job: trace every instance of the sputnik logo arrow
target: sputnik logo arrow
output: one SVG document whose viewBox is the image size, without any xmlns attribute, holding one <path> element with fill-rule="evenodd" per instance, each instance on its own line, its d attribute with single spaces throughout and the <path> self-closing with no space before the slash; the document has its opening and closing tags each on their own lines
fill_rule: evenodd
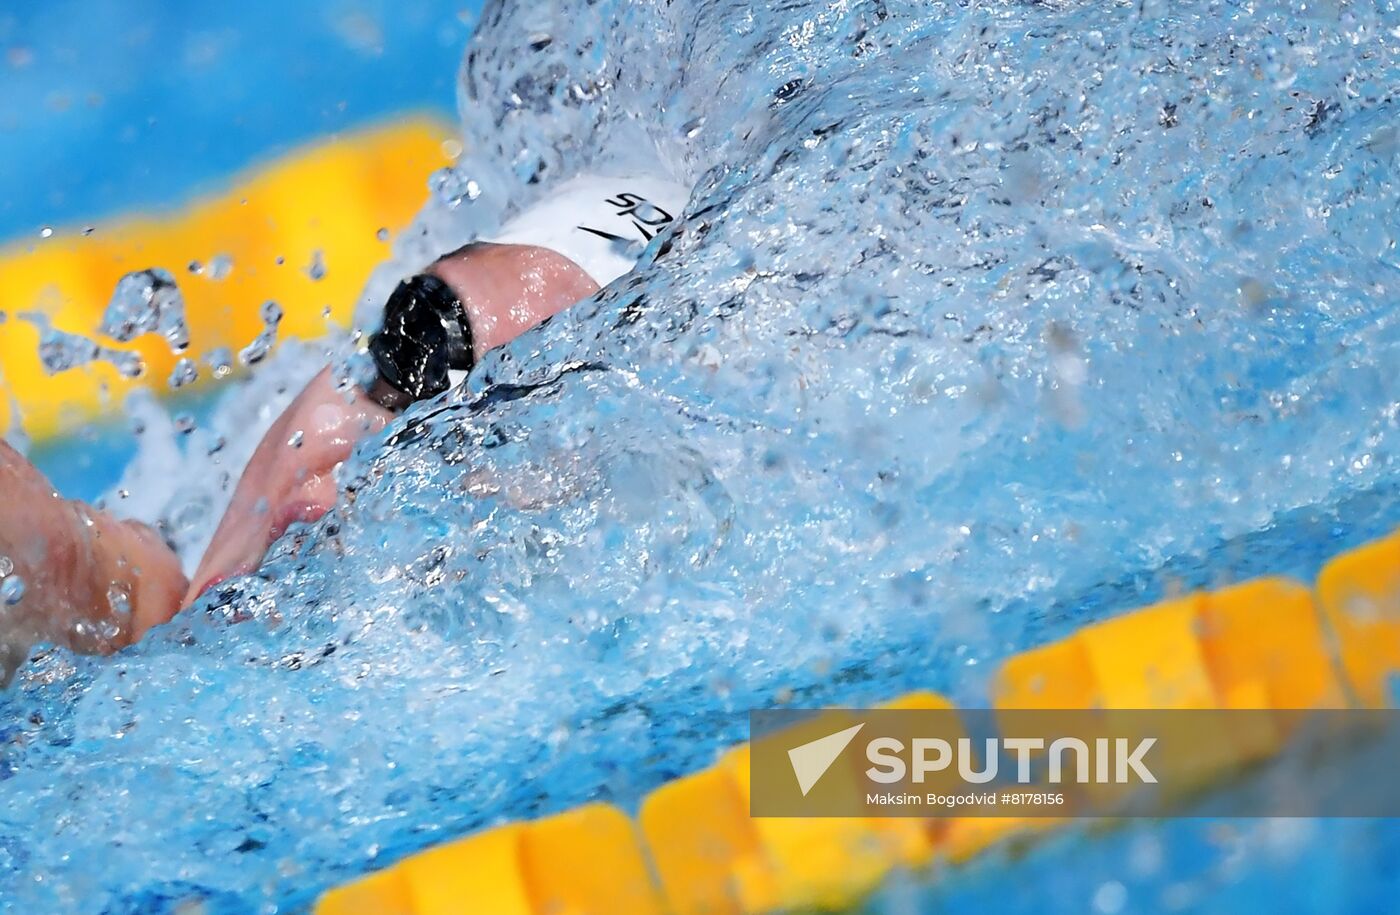
<svg viewBox="0 0 1400 915">
<path fill-rule="evenodd" d="M 864 726 L 864 722 L 846 729 L 790 749 L 788 754 L 803 797 L 806 797 L 810 790 L 825 773 Z"/>
</svg>

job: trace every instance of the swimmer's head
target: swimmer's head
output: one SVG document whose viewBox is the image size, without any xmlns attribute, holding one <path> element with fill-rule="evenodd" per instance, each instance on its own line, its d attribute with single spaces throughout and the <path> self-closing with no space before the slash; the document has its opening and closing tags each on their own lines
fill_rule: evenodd
<svg viewBox="0 0 1400 915">
<path fill-rule="evenodd" d="M 476 243 L 441 257 L 423 273 L 401 282 L 386 303 L 382 328 L 370 338 L 369 349 L 379 375 L 369 389 L 370 398 L 389 409 L 400 410 L 415 401 L 435 397 L 452 386 L 451 372 L 469 372 L 482 355 L 599 290 L 596 282 L 572 260 L 551 249 L 529 245 Z"/>
</svg>

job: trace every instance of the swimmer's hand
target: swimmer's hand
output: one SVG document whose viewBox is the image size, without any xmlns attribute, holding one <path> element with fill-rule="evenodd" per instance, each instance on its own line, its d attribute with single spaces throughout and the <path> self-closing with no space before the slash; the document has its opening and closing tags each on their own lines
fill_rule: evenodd
<svg viewBox="0 0 1400 915">
<path fill-rule="evenodd" d="M 39 472 L 7 444 L 0 442 L 0 571 L 8 584 L 0 587 L 0 682 L 8 681 L 35 643 L 48 642 L 91 653 L 108 653 L 135 641 L 148 629 L 170 619 L 179 608 L 187 583 L 176 556 L 151 529 L 135 522 L 117 520 L 82 503 L 61 498 Z"/>
<path fill-rule="evenodd" d="M 356 388 L 339 391 L 328 369 L 316 377 L 269 430 L 243 474 L 230 505 L 196 573 L 185 603 L 192 603 L 204 590 L 224 579 L 255 570 L 268 547 L 293 523 L 318 520 L 336 501 L 335 465 L 346 459 L 357 441 L 382 429 L 394 415 Z M 466 312 L 477 359 L 599 289 L 581 268 L 557 252 L 535 246 L 475 243 L 441 258 L 427 270 L 451 287 Z"/>
<path fill-rule="evenodd" d="M 185 602 L 190 604 L 207 588 L 227 578 L 255 570 L 268 547 L 294 523 L 316 521 L 336 502 L 335 467 L 349 456 L 356 441 L 382 429 L 393 414 L 372 401 L 356 386 L 340 389 L 328 368 L 317 375 L 273 424 L 260 443 L 241 477 L 231 502 L 196 573 Z"/>
</svg>

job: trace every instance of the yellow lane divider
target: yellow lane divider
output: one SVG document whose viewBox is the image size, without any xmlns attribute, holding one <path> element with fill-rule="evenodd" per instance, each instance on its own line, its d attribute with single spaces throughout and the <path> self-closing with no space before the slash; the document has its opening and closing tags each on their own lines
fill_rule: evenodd
<svg viewBox="0 0 1400 915">
<path fill-rule="evenodd" d="M 390 234 L 406 225 L 425 200 L 429 173 L 449 162 L 451 127 L 428 115 L 414 115 L 386 125 L 316 142 L 230 181 L 231 190 L 196 202 L 176 212 L 119 218 L 87 227 L 62 228 L 0 248 L 0 309 L 7 317 L 0 329 L 0 434 L 18 419 L 31 437 L 42 438 L 74 428 L 116 404 L 134 384 L 162 391 L 179 355 L 198 357 L 219 346 L 239 351 L 262 330 L 262 303 L 276 300 L 285 312 L 278 337 L 316 338 L 332 323 L 346 324 L 371 269 L 388 255 Z M 173 274 L 185 298 L 191 352 L 177 355 L 159 335 L 148 335 L 126 345 L 104 340 L 96 333 L 118 279 L 130 271 L 160 267 Z M 146 364 L 142 378 L 128 379 L 103 362 L 49 376 L 38 359 L 38 330 L 15 317 L 24 311 L 45 314 L 55 329 L 89 337 L 114 348 L 138 352 Z"/>
<path fill-rule="evenodd" d="M 663 785 L 644 798 L 635 822 L 613 806 L 591 804 L 536 822 L 510 824 L 436 847 L 322 895 L 317 915 L 433 915 L 463 912 L 498 912 L 527 915 L 629 912 L 721 915 L 849 905 L 868 893 L 893 869 L 923 867 L 936 858 L 957 864 L 993 845 L 1049 828 L 1063 821 L 1014 817 L 892 818 L 750 818 L 748 746 L 741 744 L 708 768 Z M 1007 658 L 994 677 L 993 704 L 999 715 L 1023 709 L 1309 709 L 1383 706 L 1390 680 L 1400 674 L 1400 535 L 1399 531 L 1332 559 L 1320 573 L 1315 591 L 1288 579 L 1266 578 L 1160 603 L 1085 627 L 1061 640 Z M 1280 734 L 1222 734 L 1218 758 L 1166 761 L 1209 776 L 1275 749 Z M 891 703 L 894 708 L 951 708 L 941 696 L 915 692 Z M 815 736 L 840 727 L 838 710 L 811 724 Z"/>
</svg>

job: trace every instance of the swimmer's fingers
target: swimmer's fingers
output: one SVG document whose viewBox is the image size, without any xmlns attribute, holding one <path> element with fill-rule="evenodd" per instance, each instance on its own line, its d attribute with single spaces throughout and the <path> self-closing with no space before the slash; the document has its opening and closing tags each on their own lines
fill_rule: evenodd
<svg viewBox="0 0 1400 915">
<path fill-rule="evenodd" d="M 328 369 L 314 379 L 265 435 L 240 480 L 233 499 L 197 572 L 186 598 L 190 603 L 212 584 L 229 577 L 251 571 L 274 540 L 294 521 L 315 521 L 335 503 L 334 467 L 348 457 L 357 441 L 382 429 L 392 415 L 355 388 L 348 391 L 338 388 Z"/>
</svg>

